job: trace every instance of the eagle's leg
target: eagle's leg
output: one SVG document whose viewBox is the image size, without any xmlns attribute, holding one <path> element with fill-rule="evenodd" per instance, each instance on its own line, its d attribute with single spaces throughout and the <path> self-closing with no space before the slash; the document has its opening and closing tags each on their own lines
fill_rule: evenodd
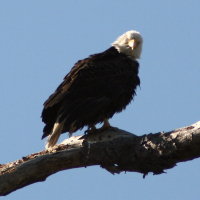
<svg viewBox="0 0 200 200">
<path fill-rule="evenodd" d="M 83 133 L 88 134 L 96 132 L 97 129 L 96 129 L 95 125 L 91 125 L 87 127 L 89 128 Z"/>
<path fill-rule="evenodd" d="M 108 119 L 104 119 L 103 123 L 103 127 L 102 125 L 101 129 L 106 129 L 111 127 L 110 123 L 109 123 Z"/>
<path fill-rule="evenodd" d="M 107 118 L 105 119 L 104 119 L 102 127 L 98 129 L 98 132 L 101 132 L 108 129 L 112 128 Z"/>
<path fill-rule="evenodd" d="M 83 133 L 88 134 L 92 134 L 101 132 L 108 129 L 112 128 L 108 120 L 109 119 L 105 119 L 104 118 L 102 127 L 97 129 L 95 126 L 96 125 L 92 125 L 88 126 L 88 129 Z"/>
</svg>

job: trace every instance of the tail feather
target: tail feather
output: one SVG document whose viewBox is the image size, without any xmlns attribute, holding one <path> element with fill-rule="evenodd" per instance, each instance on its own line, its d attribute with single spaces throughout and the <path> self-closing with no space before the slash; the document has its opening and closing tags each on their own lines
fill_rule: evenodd
<svg viewBox="0 0 200 200">
<path fill-rule="evenodd" d="M 53 147 L 57 142 L 59 137 L 62 132 L 63 127 L 64 123 L 65 122 L 56 122 L 53 127 L 53 129 L 49 136 L 48 137 L 47 144 L 45 146 L 46 149 Z"/>
</svg>

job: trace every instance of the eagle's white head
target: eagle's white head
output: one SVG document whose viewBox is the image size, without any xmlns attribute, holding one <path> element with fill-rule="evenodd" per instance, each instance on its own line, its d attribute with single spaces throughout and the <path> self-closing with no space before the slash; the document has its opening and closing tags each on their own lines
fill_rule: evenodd
<svg viewBox="0 0 200 200">
<path fill-rule="evenodd" d="M 117 40 L 112 43 L 112 47 L 113 46 L 119 51 L 117 52 L 123 53 L 129 56 L 134 59 L 136 59 L 140 58 L 141 53 L 142 49 L 142 45 L 143 41 L 142 37 L 140 33 L 134 30 L 130 30 L 125 33 L 117 38 Z"/>
</svg>

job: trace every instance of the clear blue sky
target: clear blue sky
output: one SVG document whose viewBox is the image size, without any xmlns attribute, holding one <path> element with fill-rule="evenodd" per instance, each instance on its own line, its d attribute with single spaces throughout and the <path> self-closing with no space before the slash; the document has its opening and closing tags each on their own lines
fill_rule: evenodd
<svg viewBox="0 0 200 200">
<path fill-rule="evenodd" d="M 76 61 L 94 53 L 100 52 L 108 48 L 113 41 L 121 34 L 128 30 L 135 29 L 141 32 L 144 38 L 144 45 L 140 65 L 141 89 L 137 89 L 137 96 L 130 106 L 124 112 L 114 116 L 111 121 L 112 125 L 140 135 L 152 132 L 167 131 L 187 125 L 200 120 L 200 94 L 199 90 L 200 84 L 200 64 L 199 60 L 200 44 L 200 11 L 200 0 L 170 0 L 166 1 L 154 0 L 149 1 L 145 0 L 100 0 L 61 0 L 55 1 L 51 0 L 13 1 L 0 1 L 0 86 L 1 90 L 0 107 L 1 136 L 0 145 L 0 163 L 6 163 L 20 158 L 31 153 L 44 149 L 44 141 L 40 140 L 42 133 L 43 125 L 40 118 L 43 103 L 54 90 Z M 91 167 L 60 172 L 50 177 L 44 182 L 34 184 L 19 190 L 4 198 L 8 200 L 37 199 L 80 199 L 84 200 L 93 199 L 97 200 L 106 199 L 112 199 L 119 200 L 123 199 L 174 200 L 199 199 L 200 160 L 196 159 L 190 162 L 178 164 L 175 168 L 168 170 L 166 174 L 155 176 L 151 174 L 144 179 L 141 174 L 133 173 L 122 174 L 113 176 L 99 167 Z"/>
</svg>

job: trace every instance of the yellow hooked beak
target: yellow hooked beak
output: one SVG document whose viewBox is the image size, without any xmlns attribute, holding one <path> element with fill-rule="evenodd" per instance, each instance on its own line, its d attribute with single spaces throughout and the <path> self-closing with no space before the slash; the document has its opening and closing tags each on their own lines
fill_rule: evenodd
<svg viewBox="0 0 200 200">
<path fill-rule="evenodd" d="M 128 44 L 131 48 L 133 50 L 136 46 L 136 41 L 133 39 L 129 41 Z"/>
</svg>

